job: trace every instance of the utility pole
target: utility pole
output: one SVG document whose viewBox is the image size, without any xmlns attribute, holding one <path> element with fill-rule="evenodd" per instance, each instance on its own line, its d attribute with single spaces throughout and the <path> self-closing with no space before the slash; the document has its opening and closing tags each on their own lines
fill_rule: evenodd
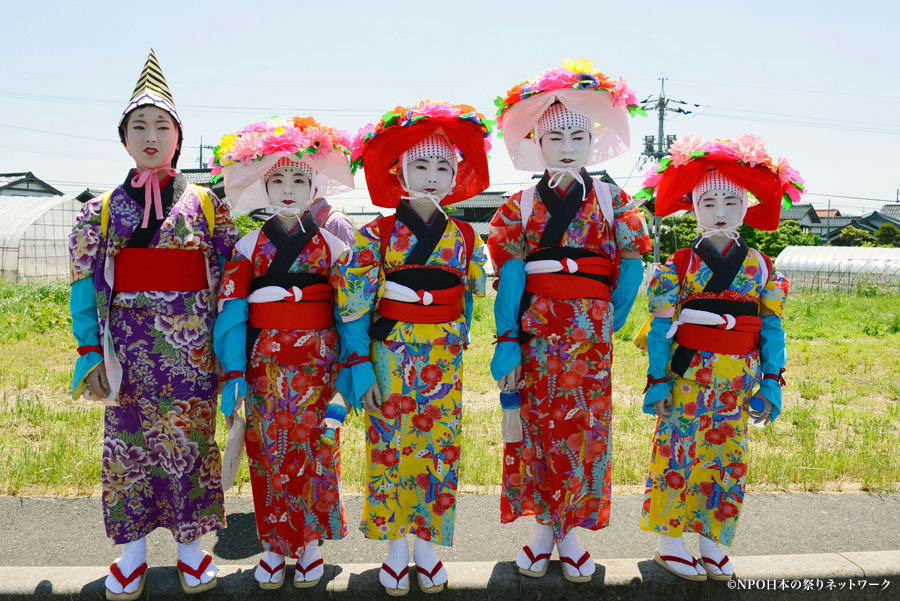
<svg viewBox="0 0 900 601">
<path fill-rule="evenodd" d="M 206 167 L 203 160 L 203 153 L 204 149 L 214 150 L 215 146 L 208 145 L 204 145 L 202 135 L 200 139 L 199 153 L 198 166 L 202 168 Z"/>
<path fill-rule="evenodd" d="M 831 200 L 829 197 L 828 201 L 827 224 L 826 236 L 825 240 L 825 244 L 828 244 L 830 242 L 831 222 Z"/>
<path fill-rule="evenodd" d="M 688 114 L 692 111 L 676 106 L 669 105 L 683 105 L 690 106 L 688 102 L 667 97 L 665 93 L 665 77 L 660 77 L 661 85 L 659 94 L 656 98 L 650 97 L 641 102 L 641 107 L 648 111 L 656 110 L 658 114 L 658 134 L 655 140 L 653 136 L 645 136 L 643 156 L 659 162 L 669 154 L 668 149 L 676 139 L 675 135 L 665 136 L 665 112 Z M 661 220 L 658 216 L 653 218 L 654 254 L 654 263 L 660 263 L 660 238 Z M 694 103 L 694 107 L 700 106 Z"/>
</svg>

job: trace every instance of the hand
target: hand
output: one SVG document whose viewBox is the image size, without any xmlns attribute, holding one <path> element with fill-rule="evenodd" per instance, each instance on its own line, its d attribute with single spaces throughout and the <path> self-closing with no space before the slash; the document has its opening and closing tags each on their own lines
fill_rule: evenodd
<svg viewBox="0 0 900 601">
<path fill-rule="evenodd" d="M 498 388 L 502 391 L 507 390 L 511 391 L 523 388 L 525 383 L 522 377 L 522 364 L 518 363 L 506 376 L 497 381 Z"/>
<path fill-rule="evenodd" d="M 240 395 L 242 396 L 238 396 L 235 402 L 235 406 L 231 414 L 224 417 L 225 424 L 230 431 L 233 427 L 235 416 L 238 415 L 241 408 L 245 400 L 245 395 Z"/>
<path fill-rule="evenodd" d="M 371 386 L 361 397 L 361 401 L 364 409 L 371 413 L 378 413 L 382 401 L 382 397 L 379 389 L 377 383 Z"/>
<path fill-rule="evenodd" d="M 91 400 L 105 400 L 111 395 L 111 388 L 107 376 L 104 364 L 100 363 L 89 373 L 85 380 L 86 387 L 90 395 L 84 395 Z"/>
<path fill-rule="evenodd" d="M 774 407 L 773 403 L 767 399 L 763 393 L 758 389 L 754 394 L 749 397 L 744 401 L 743 406 L 747 411 L 754 424 L 760 426 L 764 426 L 771 422 L 771 414 Z M 750 403 L 753 397 L 760 398 L 763 402 L 764 406 L 762 412 L 757 412 L 750 409 Z"/>
<path fill-rule="evenodd" d="M 674 402 L 671 392 L 666 397 L 654 403 L 654 410 L 657 416 L 661 419 L 665 419 L 670 418 L 673 412 Z"/>
</svg>

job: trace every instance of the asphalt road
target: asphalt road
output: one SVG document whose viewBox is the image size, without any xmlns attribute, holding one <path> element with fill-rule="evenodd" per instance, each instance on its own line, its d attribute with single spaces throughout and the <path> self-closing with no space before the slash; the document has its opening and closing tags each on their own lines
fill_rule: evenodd
<svg viewBox="0 0 900 601">
<path fill-rule="evenodd" d="M 900 495 L 776 493 L 748 495 L 731 555 L 779 555 L 838 552 L 900 550 Z M 55 499 L 0 497 L 0 566 L 101 566 L 110 564 L 119 554 L 105 534 L 99 498 Z M 442 560 L 453 562 L 510 561 L 529 538 L 534 522 L 529 518 L 504 526 L 499 523 L 499 497 L 495 495 L 462 494 L 459 499 L 454 547 L 438 550 Z M 581 532 L 582 542 L 595 559 L 650 557 L 655 546 L 655 535 L 638 529 L 642 495 L 631 494 L 614 494 L 611 527 L 598 532 Z M 228 529 L 206 536 L 204 547 L 215 555 L 216 563 L 255 564 L 260 554 L 250 496 L 226 498 Z M 357 528 L 362 509 L 361 496 L 346 497 L 350 534 L 342 541 L 326 541 L 323 551 L 327 563 L 380 563 L 387 548 L 383 542 L 365 540 Z M 175 546 L 170 533 L 159 529 L 148 537 L 149 565 L 174 564 Z M 696 550 L 696 536 L 687 536 L 688 546 Z"/>
</svg>

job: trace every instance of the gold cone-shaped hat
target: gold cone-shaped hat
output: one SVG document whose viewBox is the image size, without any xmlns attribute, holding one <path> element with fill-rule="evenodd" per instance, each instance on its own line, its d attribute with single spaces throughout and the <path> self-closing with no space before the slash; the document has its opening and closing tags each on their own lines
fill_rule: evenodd
<svg viewBox="0 0 900 601">
<path fill-rule="evenodd" d="M 145 94 L 154 95 L 166 101 L 173 109 L 175 105 L 173 97 L 152 48 L 151 49 L 146 62 L 132 94 L 131 100 L 135 101 Z"/>
</svg>

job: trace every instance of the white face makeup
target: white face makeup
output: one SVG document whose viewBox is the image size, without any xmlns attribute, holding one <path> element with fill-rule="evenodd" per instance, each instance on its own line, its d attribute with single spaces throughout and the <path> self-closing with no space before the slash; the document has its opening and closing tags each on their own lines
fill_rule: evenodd
<svg viewBox="0 0 900 601">
<path fill-rule="evenodd" d="M 266 181 L 266 188 L 270 206 L 277 212 L 286 209 L 301 215 L 312 203 L 311 196 L 311 182 L 309 176 L 296 167 L 288 165 L 273 170 Z"/>
<path fill-rule="evenodd" d="M 178 140 L 178 127 L 169 113 L 157 107 L 148 105 L 136 108 L 127 116 L 126 135 L 126 146 L 131 156 L 141 169 L 154 169 L 161 166 L 168 166 L 174 153 Z"/>
<path fill-rule="evenodd" d="M 417 159 L 407 164 L 406 171 L 408 178 L 406 185 L 408 191 L 426 193 L 442 199 L 450 192 L 455 184 L 456 175 L 453 166 L 444 158 L 431 156 Z"/>
<path fill-rule="evenodd" d="M 735 228 L 741 224 L 743 218 L 742 201 L 734 192 L 726 190 L 707 190 L 697 202 L 697 220 L 705 229 Z"/>
<path fill-rule="evenodd" d="M 565 127 L 550 130 L 540 138 L 541 152 L 547 168 L 566 168 L 579 169 L 585 165 L 590 155 L 591 147 L 591 134 L 581 127 Z"/>
</svg>

